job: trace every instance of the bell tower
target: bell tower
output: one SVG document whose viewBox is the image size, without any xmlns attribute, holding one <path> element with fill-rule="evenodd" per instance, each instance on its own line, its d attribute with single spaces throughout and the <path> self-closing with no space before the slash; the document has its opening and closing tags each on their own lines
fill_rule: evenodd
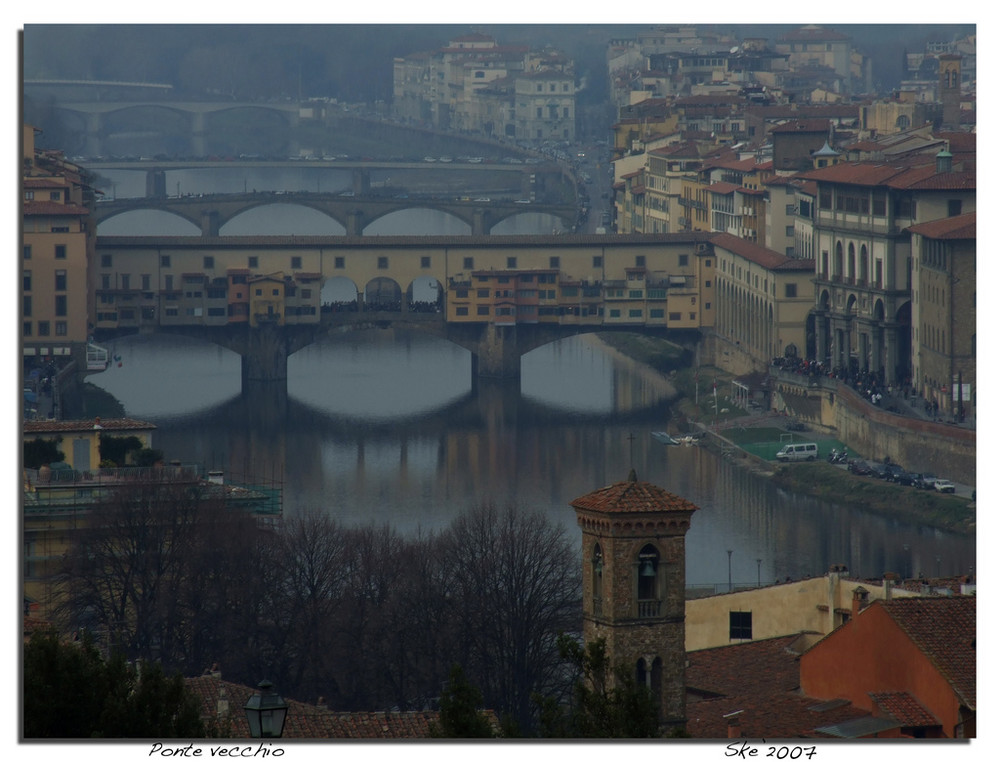
<svg viewBox="0 0 1000 762">
<path fill-rule="evenodd" d="M 604 638 L 612 665 L 627 664 L 639 682 L 650 687 L 658 703 L 661 726 L 683 728 L 686 721 L 685 688 L 685 536 L 697 506 L 652 484 L 638 481 L 633 470 L 627 480 L 597 490 L 571 501 L 582 533 L 583 596 L 583 632 L 585 643 Z"/>
</svg>

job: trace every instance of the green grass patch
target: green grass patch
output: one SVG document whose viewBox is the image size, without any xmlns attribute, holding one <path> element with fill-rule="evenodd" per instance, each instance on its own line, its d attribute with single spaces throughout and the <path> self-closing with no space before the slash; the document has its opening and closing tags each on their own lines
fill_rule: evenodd
<svg viewBox="0 0 1000 762">
<path fill-rule="evenodd" d="M 964 534 L 975 532 L 975 510 L 969 499 L 890 483 L 864 476 L 858 476 L 824 462 L 779 465 L 773 478 L 777 485 L 787 490 L 812 496 L 818 499 L 850 505 L 907 521 Z"/>
</svg>

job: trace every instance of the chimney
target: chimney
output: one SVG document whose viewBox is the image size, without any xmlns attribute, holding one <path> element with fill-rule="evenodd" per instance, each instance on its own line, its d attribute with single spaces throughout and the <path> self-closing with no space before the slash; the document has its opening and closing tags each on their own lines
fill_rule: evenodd
<svg viewBox="0 0 1000 762">
<path fill-rule="evenodd" d="M 859 586 L 853 590 L 852 615 L 852 619 L 855 619 L 861 611 L 865 609 L 868 605 L 869 591 L 861 586 Z"/>
<path fill-rule="evenodd" d="M 727 720 L 727 738 L 738 738 L 742 737 L 740 721 L 740 716 L 744 710 L 738 710 L 722 716 Z"/>
<path fill-rule="evenodd" d="M 894 572 L 885 572 L 883 580 L 883 598 L 886 602 L 892 599 L 892 591 L 894 587 L 897 576 Z"/>
</svg>

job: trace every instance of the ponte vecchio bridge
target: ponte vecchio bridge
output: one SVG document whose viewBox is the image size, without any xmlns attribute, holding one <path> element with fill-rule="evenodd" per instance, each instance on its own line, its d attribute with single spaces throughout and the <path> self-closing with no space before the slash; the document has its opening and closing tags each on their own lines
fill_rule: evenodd
<svg viewBox="0 0 1000 762">
<path fill-rule="evenodd" d="M 370 327 L 393 327 L 432 333 L 467 348 L 473 354 L 473 374 L 490 377 L 517 377 L 522 355 L 543 344 L 583 332 L 620 331 L 656 332 L 685 342 L 698 340 L 700 329 L 713 326 L 714 253 L 708 232 L 677 234 L 512 236 L 318 237 L 98 237 L 93 282 L 97 334 L 158 330 L 190 335 L 219 344 L 241 354 L 243 381 L 283 381 L 287 376 L 287 357 L 307 344 L 340 331 Z M 331 285 L 348 297 L 329 299 Z"/>
</svg>

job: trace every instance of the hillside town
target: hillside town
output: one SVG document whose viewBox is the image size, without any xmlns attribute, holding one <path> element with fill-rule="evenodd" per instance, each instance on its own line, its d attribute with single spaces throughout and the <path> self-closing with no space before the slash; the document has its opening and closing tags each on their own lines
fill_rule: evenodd
<svg viewBox="0 0 1000 762">
<path fill-rule="evenodd" d="M 846 444 L 867 467 L 897 465 L 881 480 L 937 474 L 959 494 L 974 529 L 977 438 L 976 35 L 930 43 L 906 55 L 906 73 L 898 88 L 878 95 L 872 61 L 845 32 L 820 25 L 782 26 L 774 37 L 737 37 L 697 25 L 647 27 L 609 40 L 604 53 L 613 119 L 603 132 L 594 125 L 599 111 L 583 100 L 578 64 L 566 53 L 476 32 L 453 37 L 437 49 L 397 56 L 387 120 L 419 131 L 477 138 L 508 148 L 517 161 L 555 162 L 575 181 L 582 227 L 561 234 L 528 236 L 440 285 L 443 304 L 410 308 L 424 318 L 486 331 L 537 325 L 690 330 L 698 337 L 694 392 L 716 396 L 714 418 L 690 416 L 688 443 L 708 445 L 751 469 L 771 475 L 782 466 L 775 456 L 743 448 L 718 418 L 717 379 L 731 388 L 733 427 L 750 428 L 774 420 L 806 427 L 791 441 L 820 441 L 803 460 L 828 460 L 826 440 Z M 487 608 L 503 560 L 489 555 L 479 579 L 467 525 L 457 520 L 439 537 L 394 542 L 341 528 L 284 530 L 279 489 L 166 458 L 156 448 L 156 423 L 79 414 L 83 378 L 121 362 L 100 338 L 116 331 L 214 326 L 232 332 L 319 325 L 335 311 L 321 301 L 322 271 L 291 256 L 295 265 L 283 272 L 259 271 L 197 250 L 204 268 L 176 256 L 159 239 L 147 254 L 140 243 L 99 237 L 94 212 L 102 195 L 85 163 L 36 145 L 45 127 L 24 124 L 21 233 L 22 568 L 25 649 L 48 633 L 69 647 L 92 636 L 103 659 L 120 646 L 131 664 L 156 660 L 179 672 L 207 738 L 438 739 L 455 728 L 447 670 L 463 656 L 463 668 L 501 673 L 518 682 L 507 705 L 490 704 L 504 689 L 485 685 L 473 711 L 490 737 L 541 737 L 548 731 L 612 738 L 619 729 L 594 725 L 567 692 L 553 703 L 565 716 L 531 703 L 565 677 L 566 667 L 516 668 L 458 629 L 475 618 L 476 634 L 494 624 L 516 639 L 511 619 Z M 571 578 L 560 579 L 558 603 L 524 617 L 550 623 L 530 644 L 556 654 L 556 635 L 602 644 L 610 666 L 623 668 L 591 684 L 578 683 L 616 701 L 610 687 L 649 698 L 652 735 L 671 739 L 793 739 L 800 746 L 846 739 L 976 739 L 976 575 L 859 575 L 837 563 L 823 575 L 760 581 L 700 595 L 684 583 L 687 533 L 703 512 L 692 502 L 644 480 L 643 473 L 618 474 L 610 486 L 582 485 L 569 506 L 581 533 L 569 538 Z M 358 659 L 357 671 L 313 690 L 310 659 L 332 658 L 312 637 L 277 635 L 283 623 L 337 632 L 373 651 L 377 639 L 398 647 Z M 349 571 L 331 585 L 317 570 L 275 566 L 268 594 L 238 589 L 232 569 L 302 552 L 309 536 Z M 224 644 L 252 624 L 260 652 L 278 653 L 303 690 L 287 692 L 278 674 L 274 684 L 243 679 L 268 661 L 249 645 Z M 410 671 L 367 693 L 361 660 Z M 154 557 L 168 568 L 116 577 L 118 561 L 132 553 Z M 573 248 L 583 252 L 593 273 L 610 273 L 616 245 L 622 248 L 620 276 L 571 274 Z M 260 703 L 276 708 L 277 726 L 262 730 Z M 142 505 L 149 535 L 129 525 Z M 234 680 L 223 657 L 242 660 Z M 920 487 L 898 486 L 905 503 Z"/>
</svg>

